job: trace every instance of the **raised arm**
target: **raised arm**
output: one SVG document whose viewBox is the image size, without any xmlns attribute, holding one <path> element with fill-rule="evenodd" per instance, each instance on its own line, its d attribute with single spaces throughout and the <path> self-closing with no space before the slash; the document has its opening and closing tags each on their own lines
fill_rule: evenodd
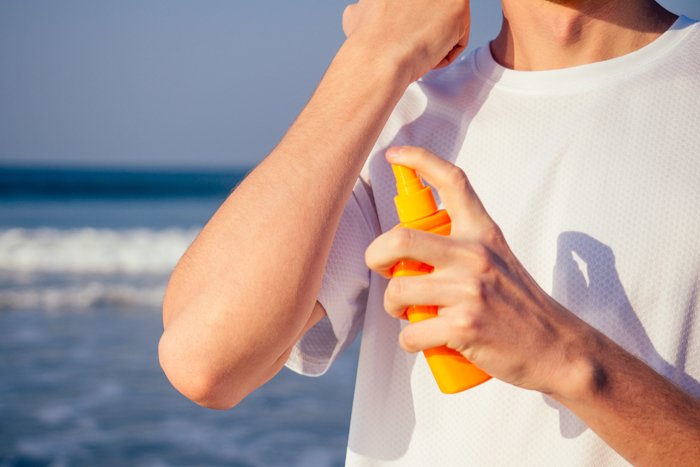
<svg viewBox="0 0 700 467">
<path fill-rule="evenodd" d="M 332 62 L 312 98 L 277 147 L 225 201 L 181 259 L 173 273 L 164 300 L 164 332 L 159 345 L 160 363 L 172 384 L 192 401 L 213 408 L 230 408 L 280 370 L 292 346 L 306 330 L 323 317 L 324 311 L 316 300 L 330 246 L 345 203 L 364 162 L 385 123 L 407 86 L 435 65 L 443 65 L 454 59 L 466 44 L 469 23 L 468 0 L 373 0 L 356 3 L 345 11 L 343 26 L 348 37 Z"/>
</svg>

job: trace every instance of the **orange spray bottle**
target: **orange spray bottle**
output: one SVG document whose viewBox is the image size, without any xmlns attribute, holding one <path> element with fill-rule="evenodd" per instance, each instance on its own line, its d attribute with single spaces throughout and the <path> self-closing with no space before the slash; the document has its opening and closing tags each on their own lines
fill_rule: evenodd
<svg viewBox="0 0 700 467">
<path fill-rule="evenodd" d="M 414 170 L 398 165 L 392 165 L 396 181 L 398 195 L 394 198 L 399 219 L 402 227 L 421 230 L 441 235 L 450 235 L 451 221 L 447 212 L 438 209 L 430 187 L 425 186 Z M 469 361 L 460 353 L 445 346 L 425 350 L 424 354 L 440 390 L 444 393 L 451 394 L 460 392 L 487 381 L 491 377 Z M 433 267 L 416 261 L 408 260 L 401 260 L 392 269 L 393 277 L 422 275 L 432 272 Z M 406 316 L 411 323 L 437 317 L 437 306 L 409 306 L 406 311 Z"/>
</svg>

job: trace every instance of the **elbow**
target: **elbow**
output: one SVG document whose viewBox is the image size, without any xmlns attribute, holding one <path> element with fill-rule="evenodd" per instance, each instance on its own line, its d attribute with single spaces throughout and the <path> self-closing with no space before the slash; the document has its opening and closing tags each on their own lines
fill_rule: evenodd
<svg viewBox="0 0 700 467">
<path fill-rule="evenodd" d="M 174 388 L 191 401 L 203 407 L 216 410 L 229 410 L 236 406 L 247 394 L 242 390 L 240 385 L 231 382 L 229 375 L 212 367 L 207 361 L 197 363 L 183 346 L 178 343 L 176 338 L 167 332 L 164 332 L 159 342 L 158 349 L 159 363 L 168 380 Z"/>
<path fill-rule="evenodd" d="M 186 398 L 203 407 L 218 410 L 227 410 L 236 406 L 246 395 L 237 396 L 235 384 L 233 390 L 227 388 L 225 375 L 213 361 L 212 354 L 198 344 L 200 339 L 196 338 L 189 332 L 183 332 L 179 317 L 187 314 L 180 305 L 182 297 L 175 297 L 172 288 L 169 284 L 163 302 L 163 321 L 165 329 L 158 343 L 158 357 L 160 366 L 171 385 Z"/>
</svg>

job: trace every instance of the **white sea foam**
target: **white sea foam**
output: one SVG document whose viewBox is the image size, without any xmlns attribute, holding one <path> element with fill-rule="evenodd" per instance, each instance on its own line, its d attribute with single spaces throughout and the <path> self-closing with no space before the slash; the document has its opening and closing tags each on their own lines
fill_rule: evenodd
<svg viewBox="0 0 700 467">
<path fill-rule="evenodd" d="M 111 309 L 132 309 L 155 308 L 160 307 L 165 289 L 165 280 L 155 284 L 141 284 L 113 283 L 109 281 L 96 281 L 59 286 L 37 286 L 13 288 L 0 291 L 0 311 L 7 310 L 84 311 L 102 308 Z"/>
<path fill-rule="evenodd" d="M 51 228 L 0 230 L 0 310 L 83 311 L 101 308 L 118 309 L 137 309 L 159 307 L 163 298 L 167 277 L 180 257 L 197 234 L 199 229 L 172 228 L 156 230 L 139 228 L 119 230 L 86 228 L 74 229 L 59 229 Z"/>
<path fill-rule="evenodd" d="M 81 274 L 165 274 L 171 271 L 179 258 L 197 234 L 198 229 L 169 228 L 160 230 L 142 229 L 130 229 L 120 230 L 87 228 L 71 229 L 40 228 L 30 229 L 13 228 L 0 231 L 0 272 L 7 274 L 56 273 Z"/>
</svg>

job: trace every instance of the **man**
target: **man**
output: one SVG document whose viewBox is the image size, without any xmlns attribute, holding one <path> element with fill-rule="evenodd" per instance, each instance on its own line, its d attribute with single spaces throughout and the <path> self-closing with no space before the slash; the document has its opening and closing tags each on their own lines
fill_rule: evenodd
<svg viewBox="0 0 700 467">
<path fill-rule="evenodd" d="M 449 67 L 467 43 L 469 24 L 467 0 L 363 0 L 345 10 L 343 25 L 348 36 L 306 108 L 274 151 L 250 174 L 213 217 L 176 267 L 164 301 L 165 330 L 160 345 L 161 364 L 172 383 L 190 399 L 208 407 L 230 408 L 286 365 L 305 374 L 321 374 L 362 327 L 363 336 L 347 460 L 349 465 L 487 465 L 518 464 L 615 465 L 627 461 L 642 465 L 691 465 L 700 463 L 700 331 L 697 322 L 700 267 L 700 217 L 694 204 L 700 199 L 697 119 L 700 115 L 700 29 L 691 20 L 673 15 L 651 0 L 559 1 L 503 0 L 504 22 L 499 36 L 487 47 Z M 392 184 L 388 161 L 417 169 L 436 189 L 454 224 L 448 238 L 393 227 Z M 440 395 L 419 350 L 448 344 L 495 378 L 459 395 Z M 429 276 L 387 279 L 390 267 L 404 257 L 436 266 Z M 439 317 L 419 323 L 403 325 L 397 319 L 408 305 L 439 305 Z"/>
</svg>

